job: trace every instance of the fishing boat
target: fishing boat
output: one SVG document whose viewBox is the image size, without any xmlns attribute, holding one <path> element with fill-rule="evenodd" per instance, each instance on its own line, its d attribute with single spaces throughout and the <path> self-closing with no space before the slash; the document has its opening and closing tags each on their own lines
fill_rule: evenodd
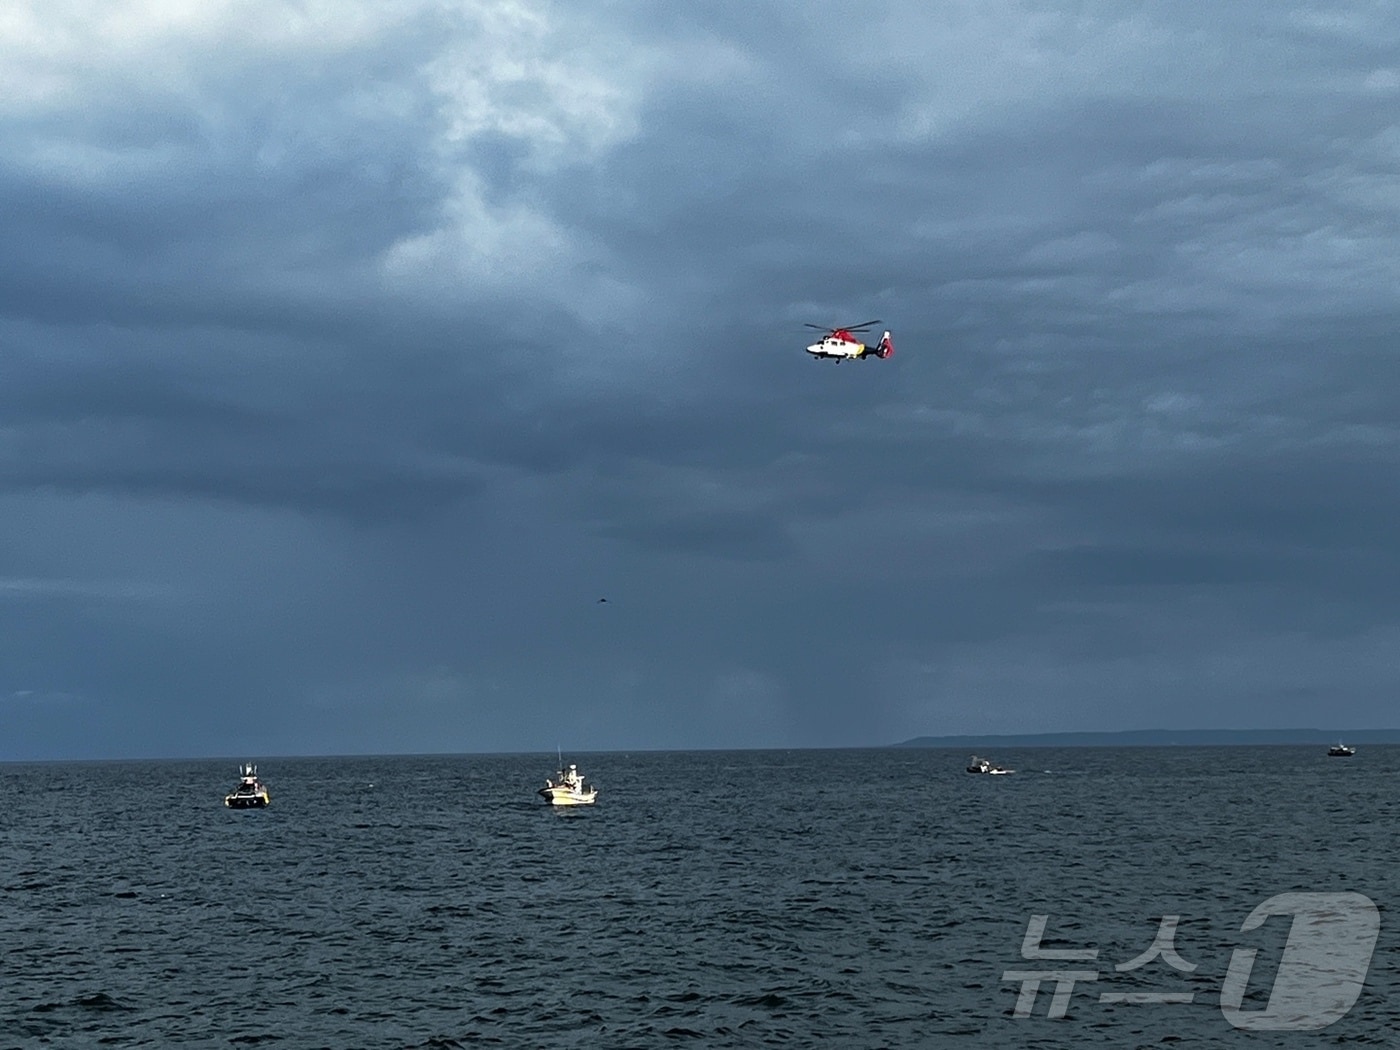
<svg viewBox="0 0 1400 1050">
<path fill-rule="evenodd" d="M 267 787 L 259 780 L 256 764 L 245 763 L 240 766 L 240 781 L 237 787 L 223 798 L 226 806 L 232 808 L 254 808 L 265 807 L 270 804 L 270 794 Z"/>
<path fill-rule="evenodd" d="M 989 760 L 973 755 L 970 759 L 966 771 L 973 774 L 1003 775 L 1013 773 L 1013 770 L 994 765 Z"/>
<path fill-rule="evenodd" d="M 547 779 L 544 787 L 538 789 L 537 793 L 550 805 L 559 806 L 590 805 L 595 802 L 598 792 L 598 788 L 585 786 L 583 775 L 579 773 L 576 764 L 571 764 L 565 767 L 561 758 L 556 776 Z"/>
<path fill-rule="evenodd" d="M 1355 748 L 1339 743 L 1329 748 L 1328 753 L 1329 757 L 1352 757 L 1355 753 Z"/>
</svg>

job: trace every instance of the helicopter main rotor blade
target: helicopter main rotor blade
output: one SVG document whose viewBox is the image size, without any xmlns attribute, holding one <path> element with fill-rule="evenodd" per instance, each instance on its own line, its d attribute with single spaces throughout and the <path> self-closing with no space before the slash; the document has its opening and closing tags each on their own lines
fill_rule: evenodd
<svg viewBox="0 0 1400 1050">
<path fill-rule="evenodd" d="M 880 319 L 876 319 L 853 325 L 845 325 L 833 327 L 823 326 L 806 322 L 804 326 L 827 332 L 846 331 L 855 332 L 881 323 Z"/>
</svg>

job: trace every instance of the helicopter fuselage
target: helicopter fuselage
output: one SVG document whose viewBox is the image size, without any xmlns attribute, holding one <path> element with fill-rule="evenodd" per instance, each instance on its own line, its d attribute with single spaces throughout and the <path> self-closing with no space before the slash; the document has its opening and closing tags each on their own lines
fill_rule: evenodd
<svg viewBox="0 0 1400 1050">
<path fill-rule="evenodd" d="M 859 341 L 840 338 L 834 336 L 828 336 L 817 342 L 806 347 L 807 352 L 817 358 L 827 358 L 839 360 L 860 358 L 872 349 Z"/>
<path fill-rule="evenodd" d="M 833 359 L 839 362 L 848 359 L 860 359 L 870 356 L 885 358 L 894 353 L 890 334 L 887 330 L 876 345 L 867 345 L 861 342 L 848 329 L 836 329 L 831 331 L 819 341 L 806 347 L 806 352 L 818 359 Z"/>
</svg>

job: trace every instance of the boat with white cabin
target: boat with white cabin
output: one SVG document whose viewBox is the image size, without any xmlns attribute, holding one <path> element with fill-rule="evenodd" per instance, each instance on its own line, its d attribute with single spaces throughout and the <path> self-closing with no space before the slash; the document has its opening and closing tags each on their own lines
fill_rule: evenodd
<svg viewBox="0 0 1400 1050">
<path fill-rule="evenodd" d="M 256 764 L 245 763 L 240 766 L 240 781 L 237 787 L 223 798 L 226 806 L 232 808 L 260 808 L 270 805 L 270 794 L 266 785 L 259 780 Z"/>
<path fill-rule="evenodd" d="M 1013 773 L 1013 770 L 997 766 L 986 759 L 973 755 L 970 759 L 966 771 L 972 774 L 1003 775 Z"/>
<path fill-rule="evenodd" d="M 578 772 L 577 764 L 569 764 L 566 768 L 561 760 L 559 769 L 554 777 L 547 779 L 544 787 L 540 788 L 537 792 L 548 804 L 558 806 L 591 805 L 596 801 L 598 791 L 597 787 L 585 786 L 584 776 Z"/>
<path fill-rule="evenodd" d="M 1352 757 L 1355 753 L 1355 748 L 1339 743 L 1329 748 L 1328 753 L 1329 757 Z"/>
</svg>

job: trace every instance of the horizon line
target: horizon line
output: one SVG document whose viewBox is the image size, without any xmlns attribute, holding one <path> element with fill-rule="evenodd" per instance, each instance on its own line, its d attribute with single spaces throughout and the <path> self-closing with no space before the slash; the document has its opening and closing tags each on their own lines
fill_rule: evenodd
<svg viewBox="0 0 1400 1050">
<path fill-rule="evenodd" d="M 1013 733 L 973 733 L 919 736 L 892 743 L 824 746 L 810 745 L 774 746 L 626 747 L 574 749 L 572 753 L 582 755 L 718 752 L 774 752 L 883 750 L 905 748 L 961 748 L 976 742 L 1081 740 L 1077 746 L 1095 746 L 1081 741 L 1134 737 L 1194 737 L 1200 739 L 1198 746 L 1215 746 L 1228 742 L 1220 738 L 1250 736 L 1258 737 L 1305 736 L 1316 738 L 1301 740 L 1257 740 L 1258 746 L 1306 745 L 1348 737 L 1355 740 L 1378 736 L 1394 737 L 1393 743 L 1400 743 L 1400 728 L 1360 728 L 1326 731 L 1313 727 L 1288 728 L 1077 730 Z M 260 754 L 248 759 L 246 752 L 218 754 L 0 758 L 0 765 L 72 763 L 276 761 L 280 760 L 370 758 L 428 758 L 530 756 L 549 753 L 547 749 L 514 749 L 491 751 L 417 751 Z M 1140 743 L 1120 746 L 1176 746 L 1167 744 Z M 1039 746 L 1030 742 L 1005 746 Z M 1201 738 L 1217 737 L 1217 745 Z M 1371 739 L 1369 743 L 1387 743 Z"/>
</svg>

